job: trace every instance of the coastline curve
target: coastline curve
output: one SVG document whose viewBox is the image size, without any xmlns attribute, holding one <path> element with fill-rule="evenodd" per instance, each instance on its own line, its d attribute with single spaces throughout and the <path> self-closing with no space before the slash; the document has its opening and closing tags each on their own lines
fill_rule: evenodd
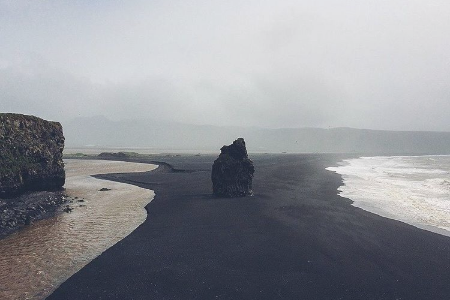
<svg viewBox="0 0 450 300">
<path fill-rule="evenodd" d="M 5 299 L 44 299 L 63 282 L 100 254 L 128 235 L 144 222 L 147 217 L 146 205 L 151 202 L 154 197 L 154 191 L 127 184 L 95 178 L 92 175 L 103 174 L 141 172 L 147 172 L 156 169 L 157 165 L 150 164 L 100 160 L 90 160 L 71 159 L 65 160 L 67 173 L 66 192 L 71 200 L 69 206 L 71 213 L 63 213 L 51 218 L 40 221 L 15 233 L 0 241 L 0 298 Z"/>
</svg>

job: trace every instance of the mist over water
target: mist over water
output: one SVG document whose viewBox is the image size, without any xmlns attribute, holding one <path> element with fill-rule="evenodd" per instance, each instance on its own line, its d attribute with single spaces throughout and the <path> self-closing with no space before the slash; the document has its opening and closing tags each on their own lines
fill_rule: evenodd
<svg viewBox="0 0 450 300">
<path fill-rule="evenodd" d="M 354 201 L 353 205 L 382 216 L 402 221 L 420 228 L 450 236 L 450 156 L 393 156 L 389 157 L 364 157 L 356 159 L 345 160 L 340 166 L 326 169 L 342 174 L 344 185 L 339 188 L 341 196 L 348 198 Z"/>
</svg>

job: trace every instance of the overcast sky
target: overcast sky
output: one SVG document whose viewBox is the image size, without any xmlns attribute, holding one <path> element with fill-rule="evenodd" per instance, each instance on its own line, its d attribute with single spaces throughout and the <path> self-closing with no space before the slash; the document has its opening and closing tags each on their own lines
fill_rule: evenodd
<svg viewBox="0 0 450 300">
<path fill-rule="evenodd" d="M 200 124 L 276 127 L 347 127 L 401 130 L 450 130 L 450 0 L 310 0 L 306 1 L 276 0 L 229 0 L 225 1 L 155 0 L 0 0 L 0 111 L 33 114 L 44 118 L 61 121 L 81 116 L 103 115 L 114 120 L 137 118 L 148 118 Z"/>
</svg>

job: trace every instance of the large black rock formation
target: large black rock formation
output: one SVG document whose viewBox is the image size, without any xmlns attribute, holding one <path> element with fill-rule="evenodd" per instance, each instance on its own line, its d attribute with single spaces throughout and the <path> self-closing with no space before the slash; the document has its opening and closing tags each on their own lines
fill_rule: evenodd
<svg viewBox="0 0 450 300">
<path fill-rule="evenodd" d="M 62 158 L 62 153 L 64 146 L 64 138 L 61 124 L 57 122 L 51 122 L 32 116 L 6 113 L 0 115 L 0 197 L 6 197 L 13 196 L 21 192 L 31 190 L 46 190 L 59 188 L 63 186 L 65 182 L 65 177 L 64 164 Z"/>
<path fill-rule="evenodd" d="M 254 171 L 254 166 L 252 161 L 248 157 L 244 139 L 243 138 L 239 138 L 230 145 L 222 147 L 220 156 L 214 161 L 211 178 L 213 185 L 213 193 L 218 196 L 223 197 L 242 197 L 252 195 L 252 182 Z"/>
</svg>

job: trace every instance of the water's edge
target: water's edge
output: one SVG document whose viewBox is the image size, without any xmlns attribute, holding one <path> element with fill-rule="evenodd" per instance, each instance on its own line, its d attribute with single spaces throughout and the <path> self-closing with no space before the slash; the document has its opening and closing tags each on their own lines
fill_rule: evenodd
<svg viewBox="0 0 450 300">
<path fill-rule="evenodd" d="M 44 299 L 63 282 L 104 251 L 128 235 L 144 222 L 147 216 L 145 207 L 154 197 L 153 191 L 128 184 L 98 179 L 91 176 L 97 174 L 143 172 L 154 170 L 157 166 L 149 164 L 99 160 L 70 160 L 65 160 L 67 176 L 66 185 L 66 194 L 73 200 L 69 207 L 73 209 L 71 213 L 63 213 L 36 223 L 0 240 L 0 299 Z"/>
<path fill-rule="evenodd" d="M 450 237 L 450 156 L 379 156 L 377 157 L 364 157 L 342 160 L 337 167 L 328 167 L 327 170 L 339 174 L 342 178 L 343 183 L 338 190 L 340 196 L 352 200 L 352 205 L 367 211 L 391 219 L 403 222 L 422 229 Z"/>
</svg>

